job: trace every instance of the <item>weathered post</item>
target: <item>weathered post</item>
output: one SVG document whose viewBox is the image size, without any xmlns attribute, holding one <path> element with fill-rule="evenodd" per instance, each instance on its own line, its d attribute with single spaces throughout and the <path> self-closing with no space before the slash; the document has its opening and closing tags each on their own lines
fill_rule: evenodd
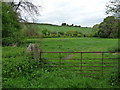
<svg viewBox="0 0 120 90">
<path fill-rule="evenodd" d="M 40 61 L 42 61 L 42 50 L 40 50 Z"/>
<path fill-rule="evenodd" d="M 30 54 L 37 62 L 41 60 L 40 53 L 41 52 L 40 49 L 39 49 L 37 44 L 32 44 L 30 43 L 27 49 L 27 52 L 30 53 Z"/>
<path fill-rule="evenodd" d="M 62 57 L 61 55 L 61 52 L 59 52 L 59 56 L 60 62 L 60 68 L 62 63 L 61 61 Z M 61 49 L 61 46 L 63 45 L 59 45 L 59 49 Z"/>
<path fill-rule="evenodd" d="M 102 78 L 103 76 L 103 66 L 104 62 L 103 64 L 103 58 L 104 52 L 102 52 Z"/>
<path fill-rule="evenodd" d="M 82 51 L 81 53 L 81 73 L 82 71 Z"/>
</svg>

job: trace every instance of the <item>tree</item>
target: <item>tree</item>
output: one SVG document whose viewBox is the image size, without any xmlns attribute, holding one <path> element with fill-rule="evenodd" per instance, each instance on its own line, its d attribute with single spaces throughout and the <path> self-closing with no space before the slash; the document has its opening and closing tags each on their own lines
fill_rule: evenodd
<svg viewBox="0 0 120 90">
<path fill-rule="evenodd" d="M 73 26 L 74 26 L 74 24 L 70 25 Z"/>
<path fill-rule="evenodd" d="M 94 35 L 92 36 L 96 37 L 99 36 L 97 34 L 99 30 L 99 24 L 97 24 L 92 27 L 92 31 Z"/>
<path fill-rule="evenodd" d="M 13 43 L 19 43 L 22 41 L 21 37 L 22 39 L 21 35 L 22 36 L 20 32 L 21 26 L 18 19 L 18 14 L 12 9 L 14 8 L 4 2 L 2 4 L 2 45 L 9 45 Z"/>
<path fill-rule="evenodd" d="M 100 22 L 98 34 L 99 37 L 108 38 L 117 38 L 118 36 L 118 20 L 114 18 L 116 17 L 113 16 L 108 16 L 108 18 L 107 16 L 101 24 Z"/>
<path fill-rule="evenodd" d="M 64 26 L 68 25 L 65 23 L 60 24 L 63 26 Z"/>
<path fill-rule="evenodd" d="M 120 0 L 110 0 L 109 3 L 106 4 L 106 13 L 109 14 L 111 13 L 112 14 L 116 17 L 118 17 L 120 20 Z"/>
<path fill-rule="evenodd" d="M 118 36 L 120 39 L 120 0 L 110 0 L 108 4 L 107 2 L 106 8 L 107 6 L 106 11 L 106 13 L 109 14 L 111 14 L 115 16 L 118 20 Z"/>
<path fill-rule="evenodd" d="M 3 2 L 2 5 L 2 24 L 3 24 L 2 28 L 3 26 L 2 31 L 2 44 L 5 45 L 9 45 L 13 43 L 18 43 L 22 42 L 22 37 L 20 37 L 24 35 L 21 35 L 21 30 L 20 30 L 21 28 L 20 21 L 28 21 L 24 19 L 26 18 L 22 18 L 26 15 L 23 15 L 23 13 L 28 14 L 34 19 L 34 15 L 38 15 L 39 13 L 39 6 L 34 5 L 33 3 L 27 0 L 14 0 L 11 2 Z"/>
<path fill-rule="evenodd" d="M 33 22 L 34 20 L 37 14 L 38 16 L 40 14 L 39 10 L 40 12 L 39 8 L 42 6 L 38 6 L 34 4 L 33 3 L 33 2 L 29 0 L 16 0 L 18 1 L 14 0 L 13 1 L 8 3 L 10 5 L 15 9 L 13 10 L 19 14 L 19 17 L 22 22 L 23 21 L 27 21 L 28 19 L 29 18 L 25 16 L 29 16 L 32 18 Z M 23 14 L 28 14 L 26 15 Z M 24 18 L 23 19 L 23 17 L 24 17 Z"/>
</svg>

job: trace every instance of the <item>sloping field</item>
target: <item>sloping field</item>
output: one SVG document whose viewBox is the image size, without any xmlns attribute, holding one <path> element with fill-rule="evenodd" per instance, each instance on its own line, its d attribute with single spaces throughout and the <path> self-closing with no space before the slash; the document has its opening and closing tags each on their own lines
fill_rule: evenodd
<svg viewBox="0 0 120 90">
<path fill-rule="evenodd" d="M 33 25 L 34 27 L 38 27 L 37 28 L 40 32 L 45 29 L 49 30 L 50 31 L 62 32 L 66 32 L 70 30 L 75 30 L 80 32 L 84 34 L 88 34 L 92 33 L 92 28 L 85 27 L 81 27 L 67 26 L 59 26 L 55 25 L 43 24 L 25 24 L 28 25 Z M 25 26 L 25 28 L 26 28 L 26 27 Z"/>
</svg>

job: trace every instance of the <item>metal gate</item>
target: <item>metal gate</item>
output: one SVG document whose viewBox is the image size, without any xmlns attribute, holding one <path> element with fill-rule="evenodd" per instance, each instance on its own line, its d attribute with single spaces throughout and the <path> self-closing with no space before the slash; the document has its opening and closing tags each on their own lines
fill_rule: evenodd
<svg viewBox="0 0 120 90">
<path fill-rule="evenodd" d="M 117 52 L 53 52 L 43 51 L 45 52 L 41 52 L 40 55 L 41 60 L 45 60 L 47 64 L 49 64 L 48 66 L 52 68 L 60 68 L 62 70 L 66 70 L 75 71 L 80 74 L 86 76 L 96 76 L 100 77 L 105 75 L 108 72 L 114 69 L 117 69 L 118 67 L 118 61 L 120 58 L 118 56 L 119 53 Z M 58 55 L 55 55 L 56 54 Z"/>
</svg>

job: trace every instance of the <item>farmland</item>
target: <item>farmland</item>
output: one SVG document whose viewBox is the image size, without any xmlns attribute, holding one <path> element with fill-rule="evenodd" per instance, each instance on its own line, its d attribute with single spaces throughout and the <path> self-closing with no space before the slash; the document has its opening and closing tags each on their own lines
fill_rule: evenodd
<svg viewBox="0 0 120 90">
<path fill-rule="evenodd" d="M 2 22 L 1 20 L 2 26 L 1 30 L 2 32 L 2 37 L 0 41 L 2 45 L 0 45 L 0 55 L 2 62 L 0 62 L 0 70 L 2 70 L 0 73 L 0 88 L 6 89 L 7 88 L 17 89 L 26 88 L 87 88 L 120 88 L 120 69 L 119 71 L 120 48 L 118 44 L 118 38 L 120 37 L 118 33 L 120 29 L 119 30 L 120 23 L 119 16 L 116 10 L 111 10 L 116 8 L 117 10 L 118 5 L 112 1 L 106 5 L 106 14 L 111 13 L 111 15 L 103 15 L 103 9 L 105 3 L 101 0 L 97 0 L 90 3 L 86 0 L 81 1 L 81 2 L 76 4 L 76 1 L 69 0 L 65 1 L 59 0 L 50 0 L 48 6 L 44 4 L 41 0 L 35 2 L 28 0 L 17 0 L 17 3 L 13 0 L 10 2 L 2 2 L 1 9 L 2 9 L 1 14 Z M 110 5 L 116 6 L 111 8 Z M 41 5 L 38 5 L 40 1 L 41 1 Z M 43 0 L 46 2 L 47 4 L 47 0 Z"/>
<path fill-rule="evenodd" d="M 81 27 L 67 26 L 62 26 L 47 24 L 36 24 L 28 23 L 24 25 L 23 23 L 24 29 L 27 29 L 28 26 L 31 26 L 32 28 L 32 26 L 36 28 L 40 34 L 41 33 L 43 29 L 44 31 L 46 29 L 50 31 L 62 32 L 66 32 L 71 30 L 75 30 L 87 35 L 87 34 L 91 34 L 92 32 L 92 28 L 90 27 Z"/>
<path fill-rule="evenodd" d="M 118 43 L 118 38 L 120 37 L 118 33 L 120 29 L 119 28 L 119 16 L 116 9 L 118 9 L 117 0 L 114 0 L 107 3 L 105 0 L 96 0 L 96 3 L 94 0 L 89 2 L 88 0 L 79 0 L 76 4 L 76 1 L 69 0 L 65 1 L 59 0 L 49 0 L 50 2 L 46 0 L 43 2 L 40 0 L 36 1 L 30 0 L 16 0 L 18 1 L 12 0 L 12 2 L 2 2 L 0 6 L 1 6 L 1 20 L 0 21 L 2 25 L 1 31 L 2 33 L 1 37 L 2 37 L 0 41 L 2 45 L 0 45 L 0 55 L 2 62 L 0 62 L 0 71 L 1 69 L 0 76 L 0 88 L 6 89 L 7 88 L 15 89 L 30 88 L 75 88 L 73 89 L 80 88 L 120 88 L 120 74 L 119 65 L 120 65 L 119 61 L 120 49 Z M 111 15 L 104 15 L 103 11 L 104 12 Z M 103 5 L 106 5 L 106 10 L 105 8 Z M 112 9 L 111 4 L 113 7 Z"/>
<path fill-rule="evenodd" d="M 21 45 L 17 47 L 12 47 L 10 46 L 6 47 L 2 47 L 3 51 L 2 57 L 3 65 L 3 87 L 16 88 L 47 88 L 45 87 L 50 88 L 111 88 L 118 87 L 115 82 L 113 78 L 112 80 L 111 77 L 114 78 L 115 76 L 113 72 L 112 74 L 114 68 L 107 68 L 111 70 L 106 72 L 107 73 L 104 77 L 100 78 L 101 77 L 97 78 L 84 77 L 80 74 L 79 74 L 74 71 L 61 71 L 58 67 L 57 69 L 49 67 L 48 68 L 46 64 L 44 64 L 44 61 L 40 63 L 36 63 L 25 51 L 29 43 L 36 43 L 40 46 L 42 47 L 42 51 L 89 51 L 112 51 L 117 47 L 118 43 L 118 39 L 112 39 L 94 38 L 44 38 L 40 39 L 26 39 L 24 43 L 24 44 Z M 49 61 L 52 62 L 54 61 L 51 59 L 57 58 L 60 56 L 57 54 L 49 54 L 45 53 L 47 54 L 42 54 L 42 57 L 45 62 L 49 62 L 44 59 L 48 58 L 52 60 Z M 96 58 L 101 57 L 101 55 L 93 54 L 86 54 L 82 57 L 87 58 Z M 98 60 L 91 61 L 85 60 L 84 63 L 89 63 L 85 66 L 95 65 L 90 63 L 101 62 L 101 60 L 98 61 Z M 80 57 L 80 55 L 78 54 L 72 54 L 73 57 L 71 59 L 81 58 Z M 116 57 L 117 55 L 110 54 L 106 54 L 105 57 Z M 66 61 L 69 62 L 73 63 L 73 62 L 77 63 L 78 66 L 80 61 L 70 60 Z M 62 58 L 65 58 L 71 54 L 62 54 Z M 91 69 L 93 68 L 83 68 L 84 70 Z M 76 66 L 74 69 L 78 69 Z M 94 68 L 97 69 L 102 69 L 100 68 Z M 70 64 L 73 65 L 75 64 Z M 99 64 L 94 64 L 97 65 Z M 113 86 L 112 84 L 113 82 Z"/>
</svg>

